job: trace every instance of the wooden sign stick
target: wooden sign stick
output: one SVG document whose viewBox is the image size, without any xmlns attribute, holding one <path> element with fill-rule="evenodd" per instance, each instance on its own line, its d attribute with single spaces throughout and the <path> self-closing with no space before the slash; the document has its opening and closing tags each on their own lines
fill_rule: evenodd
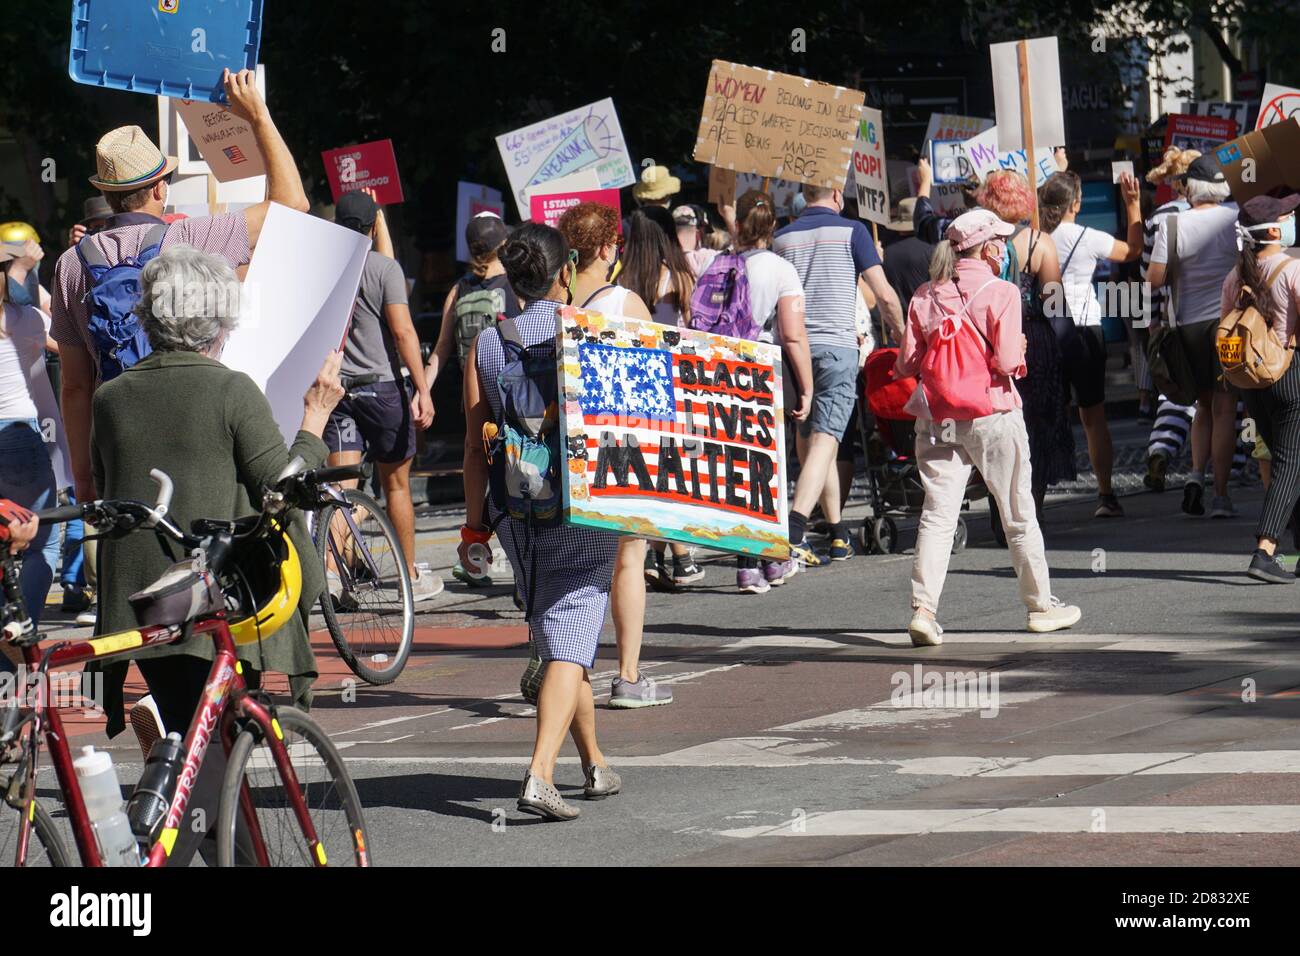
<svg viewBox="0 0 1300 956">
<path fill-rule="evenodd" d="M 1019 77 L 1022 136 L 1027 159 L 1028 179 L 1031 195 L 1031 229 L 1036 232 L 1039 228 L 1039 212 L 1037 200 L 1036 167 L 1034 160 L 1034 149 L 1032 115 L 1030 93 L 1027 40 L 1022 39 L 1017 45 L 1018 73 Z"/>
</svg>

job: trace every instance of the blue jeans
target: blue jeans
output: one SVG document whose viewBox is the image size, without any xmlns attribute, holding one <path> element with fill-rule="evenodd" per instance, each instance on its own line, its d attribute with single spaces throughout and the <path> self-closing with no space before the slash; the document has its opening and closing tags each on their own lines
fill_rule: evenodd
<svg viewBox="0 0 1300 956">
<path fill-rule="evenodd" d="M 57 485 L 49 454 L 42 438 L 38 422 L 33 419 L 0 419 L 0 495 L 34 511 L 52 507 L 57 504 Z M 60 542 L 55 526 L 42 525 L 35 539 L 24 552 L 21 571 L 23 598 L 33 623 L 38 623 L 59 561 Z"/>
<path fill-rule="evenodd" d="M 84 526 L 82 521 L 76 520 L 63 524 L 62 559 L 60 582 L 64 588 L 73 587 L 80 588 L 85 586 L 84 552 L 82 546 L 84 534 Z M 69 504 L 77 504 L 75 495 L 68 491 Z"/>
</svg>

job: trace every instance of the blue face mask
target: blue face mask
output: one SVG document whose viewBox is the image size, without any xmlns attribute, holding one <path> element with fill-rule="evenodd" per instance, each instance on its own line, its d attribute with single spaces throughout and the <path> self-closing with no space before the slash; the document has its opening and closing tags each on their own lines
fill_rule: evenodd
<svg viewBox="0 0 1300 956">
<path fill-rule="evenodd" d="M 1280 244 L 1284 247 L 1290 247 L 1296 245 L 1296 220 L 1293 214 L 1283 223 L 1281 231 Z"/>
</svg>

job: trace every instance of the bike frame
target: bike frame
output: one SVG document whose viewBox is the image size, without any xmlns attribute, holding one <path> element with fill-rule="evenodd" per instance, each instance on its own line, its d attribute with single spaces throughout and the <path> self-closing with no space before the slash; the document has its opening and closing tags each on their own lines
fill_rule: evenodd
<svg viewBox="0 0 1300 956">
<path fill-rule="evenodd" d="M 329 534 L 329 528 L 318 528 L 318 512 L 312 511 L 310 532 L 314 535 L 319 531 L 327 534 L 327 545 L 335 563 L 335 570 L 346 582 L 349 588 L 353 585 L 354 581 L 350 565 L 339 552 L 333 536 Z M 328 488 L 332 503 L 338 506 L 337 511 L 344 519 L 354 541 L 361 542 L 360 531 L 353 517 L 350 505 L 340 487 L 331 484 Z M 368 548 L 360 548 L 373 579 L 378 580 L 380 576 L 379 570 L 372 557 Z"/>
<path fill-rule="evenodd" d="M 228 757 L 237 735 L 237 721 L 252 721 L 262 729 L 316 867 L 324 865 L 324 853 L 303 797 L 274 709 L 249 693 L 224 613 L 193 622 L 192 633 L 211 635 L 217 650 L 199 706 L 183 740 L 184 759 L 172 800 L 156 840 L 151 844 L 144 866 L 165 866 L 178 836 L 197 776 L 215 732 Z M 65 803 L 82 864 L 88 867 L 104 865 L 75 772 L 67 737 L 58 708 L 47 707 L 43 698 L 45 681 L 37 681 L 25 782 L 25 797 L 17 845 L 16 866 L 24 866 L 34 813 L 35 787 L 40 735 L 44 737 Z M 21 648 L 25 662 L 32 672 L 111 658 L 142 649 L 172 643 L 183 634 L 180 626 L 155 626 L 85 640 L 59 643 L 44 651 L 32 643 Z M 246 780 L 240 794 L 241 813 L 254 846 L 259 866 L 270 865 L 266 848 Z"/>
</svg>

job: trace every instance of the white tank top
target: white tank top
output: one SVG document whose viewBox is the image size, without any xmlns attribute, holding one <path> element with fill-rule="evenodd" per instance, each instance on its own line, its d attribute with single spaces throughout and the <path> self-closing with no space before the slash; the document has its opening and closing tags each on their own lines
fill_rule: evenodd
<svg viewBox="0 0 1300 956">
<path fill-rule="evenodd" d="M 629 290 L 621 286 L 612 286 L 598 292 L 583 304 L 582 308 L 606 314 L 619 316 L 624 315 Z"/>
<path fill-rule="evenodd" d="M 38 413 L 28 375 L 42 358 L 46 334 L 42 313 L 34 307 L 5 303 L 3 307 L 3 320 L 0 326 L 0 419 L 36 419 Z"/>
</svg>

